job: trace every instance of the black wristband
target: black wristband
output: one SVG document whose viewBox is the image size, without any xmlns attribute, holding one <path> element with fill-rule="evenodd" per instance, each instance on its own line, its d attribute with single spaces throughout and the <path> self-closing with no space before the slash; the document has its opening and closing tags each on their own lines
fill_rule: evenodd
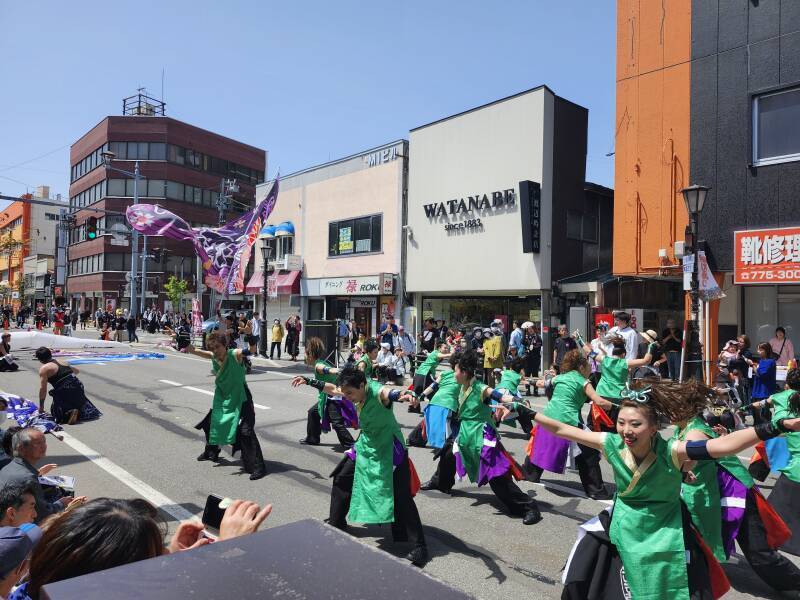
<svg viewBox="0 0 800 600">
<path fill-rule="evenodd" d="M 786 431 L 783 427 L 783 420 L 781 419 L 776 427 L 772 422 L 768 421 L 760 423 L 754 426 L 754 430 L 759 439 L 763 441 L 777 437 Z"/>
<path fill-rule="evenodd" d="M 686 442 L 686 451 L 687 455 L 690 460 L 713 460 L 713 457 L 709 453 L 707 449 L 707 444 L 708 440 L 691 440 Z"/>
<path fill-rule="evenodd" d="M 319 391 L 323 391 L 325 386 L 325 382 L 312 378 L 304 377 L 306 384 L 319 390 Z"/>
</svg>

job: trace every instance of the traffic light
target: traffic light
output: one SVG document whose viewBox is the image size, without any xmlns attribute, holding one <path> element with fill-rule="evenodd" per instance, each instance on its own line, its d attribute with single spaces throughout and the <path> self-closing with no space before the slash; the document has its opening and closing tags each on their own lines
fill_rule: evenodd
<svg viewBox="0 0 800 600">
<path fill-rule="evenodd" d="M 97 218 L 92 216 L 86 219 L 86 231 L 87 239 L 91 240 L 96 239 L 98 234 L 97 227 Z"/>
</svg>

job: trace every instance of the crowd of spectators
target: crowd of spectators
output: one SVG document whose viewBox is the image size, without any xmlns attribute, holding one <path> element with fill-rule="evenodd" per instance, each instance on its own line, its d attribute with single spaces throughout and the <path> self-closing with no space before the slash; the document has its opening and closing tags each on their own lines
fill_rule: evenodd
<svg viewBox="0 0 800 600">
<path fill-rule="evenodd" d="M 74 497 L 69 491 L 42 483 L 43 479 L 57 465 L 46 464 L 47 443 L 45 434 L 36 429 L 16 427 L 2 433 L 3 450 L 0 454 L 0 585 L 0 598 L 14 600 L 39 600 L 44 585 L 167 554 L 192 550 L 211 542 L 202 523 L 191 521 L 180 523 L 171 537 L 167 540 L 167 527 L 157 508 L 145 500 Z M 271 505 L 262 507 L 251 501 L 233 500 L 225 511 L 219 530 L 218 540 L 225 540 L 255 532 L 271 512 Z"/>
</svg>

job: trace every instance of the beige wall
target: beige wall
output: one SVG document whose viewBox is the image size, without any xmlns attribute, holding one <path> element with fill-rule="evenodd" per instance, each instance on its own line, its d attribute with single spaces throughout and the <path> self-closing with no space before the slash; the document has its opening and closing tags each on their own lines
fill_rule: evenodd
<svg viewBox="0 0 800 600">
<path fill-rule="evenodd" d="M 408 222 L 414 235 L 408 245 L 406 290 L 420 292 L 450 292 L 480 290 L 484 293 L 503 292 L 528 292 L 550 287 L 550 246 L 552 187 L 552 122 L 554 101 L 552 93 L 542 88 L 412 131 L 410 137 Z M 509 210 L 491 211 L 481 214 L 466 212 L 445 218 L 428 218 L 424 205 L 486 194 L 513 188 L 517 203 Z M 519 181 L 529 180 L 541 183 L 541 252 L 537 254 L 523 253 L 519 192 Z M 484 228 L 472 231 L 446 232 L 445 224 L 480 218 Z"/>
<path fill-rule="evenodd" d="M 364 167 L 349 173 L 296 186 L 291 177 L 282 180 L 277 202 L 268 222 L 273 225 L 289 219 L 295 226 L 294 252 L 303 256 L 305 278 L 369 275 L 384 273 L 400 273 L 400 231 L 403 158 L 367 168 L 362 158 L 353 158 Z M 328 222 L 372 214 L 382 214 L 382 252 L 375 254 L 328 258 Z M 267 193 L 268 186 L 259 186 L 259 200 Z M 256 269 L 260 269 L 261 259 L 260 252 L 256 257 Z"/>
</svg>

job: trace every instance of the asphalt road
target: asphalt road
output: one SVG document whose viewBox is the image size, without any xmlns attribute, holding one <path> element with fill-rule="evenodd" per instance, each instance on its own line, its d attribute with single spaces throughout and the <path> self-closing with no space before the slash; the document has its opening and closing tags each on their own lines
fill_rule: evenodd
<svg viewBox="0 0 800 600">
<path fill-rule="evenodd" d="M 290 389 L 290 376 L 306 370 L 299 363 L 258 361 L 248 380 L 256 405 L 257 430 L 267 463 L 268 477 L 252 483 L 240 468 L 240 461 L 225 451 L 219 465 L 194 460 L 203 448 L 202 434 L 193 428 L 209 409 L 213 387 L 209 361 L 169 352 L 167 359 L 79 366 L 87 394 L 104 414 L 99 421 L 65 427 L 68 435 L 63 443 L 48 436 L 48 462 L 58 463 L 60 473 L 77 477 L 77 495 L 146 498 L 161 506 L 165 519 L 174 526 L 177 518 L 200 514 L 208 492 L 275 505 L 266 525 L 272 526 L 309 518 L 325 519 L 329 508 L 330 473 L 342 455 L 335 449 L 335 434 L 328 434 L 317 448 L 297 444 L 305 434 L 306 410 L 316 400 L 313 388 Z M 561 570 L 575 538 L 577 525 L 599 513 L 605 504 L 584 498 L 575 472 L 562 476 L 545 474 L 542 484 L 521 482 L 522 489 L 537 499 L 545 517 L 538 525 L 524 526 L 520 519 L 507 516 L 487 486 L 480 489 L 470 483 L 458 483 L 452 497 L 436 492 L 419 492 L 416 501 L 426 530 L 432 558 L 425 571 L 479 598 L 559 598 Z M 725 567 L 734 589 L 726 598 L 779 598 L 751 572 L 746 562 L 735 558 Z M 37 365 L 29 353 L 16 353 L 21 359 L 21 371 L 0 376 L 0 390 L 36 400 L 38 387 Z M 392 545 L 389 526 L 353 527 L 356 537 L 402 557 L 410 548 L 406 545 Z M 428 450 L 411 448 L 411 456 L 424 482 L 437 466 Z M 502 429 L 505 446 L 521 461 L 526 440 L 521 430 Z M 406 436 L 418 422 L 419 417 L 398 404 L 394 410 Z M 762 487 L 768 493 L 774 480 Z M 612 479 L 605 464 L 606 481 Z"/>
</svg>

